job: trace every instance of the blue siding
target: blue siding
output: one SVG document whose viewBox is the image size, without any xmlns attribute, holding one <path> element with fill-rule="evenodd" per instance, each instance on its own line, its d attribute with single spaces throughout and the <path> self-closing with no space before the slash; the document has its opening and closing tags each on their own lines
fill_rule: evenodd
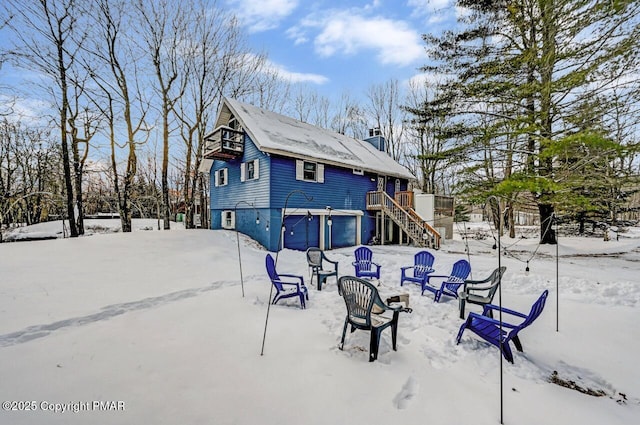
<svg viewBox="0 0 640 425">
<path fill-rule="evenodd" d="M 313 197 L 312 201 L 308 202 L 302 194 L 295 194 L 290 197 L 287 208 L 297 207 L 304 208 L 324 208 L 330 205 L 333 209 L 342 210 L 348 209 L 359 210 L 366 210 L 366 192 L 376 190 L 375 175 L 366 174 L 362 176 L 353 174 L 352 169 L 341 168 L 325 165 L 324 170 L 324 183 L 309 182 L 296 180 L 295 167 L 295 160 L 272 155 L 271 160 L 272 175 L 271 180 L 271 208 L 283 208 L 288 194 L 294 190 L 302 190 L 308 195 Z"/>
<path fill-rule="evenodd" d="M 366 193 L 377 189 L 377 175 L 373 174 L 355 175 L 351 168 L 341 168 L 328 165 L 324 166 L 324 183 L 301 181 L 295 179 L 295 159 L 271 155 L 271 207 L 276 210 L 283 207 L 287 196 L 294 190 L 301 190 L 314 199 L 308 202 L 302 194 L 294 194 L 290 196 L 287 208 L 317 208 L 324 209 L 327 205 L 336 210 L 359 210 L 364 212 L 361 223 L 361 239 L 364 244 L 368 243 L 375 234 L 375 212 L 366 211 Z M 339 235 L 337 241 L 340 246 L 351 236 Z M 393 195 L 395 178 L 389 180 L 391 196 Z M 325 240 L 328 244 L 328 227 L 325 227 Z M 403 180 L 401 186 L 407 188 L 407 181 Z M 333 248 L 338 246 L 333 242 Z M 334 232 L 333 239 L 337 238 Z"/>
<path fill-rule="evenodd" d="M 215 160 L 210 172 L 211 192 L 210 197 L 212 210 L 233 209 L 240 200 L 250 204 L 253 203 L 256 208 L 268 208 L 269 204 L 270 168 L 270 160 L 269 156 L 259 151 L 249 137 L 245 135 L 244 155 L 236 160 L 224 161 Z M 241 163 L 259 159 L 259 179 L 240 182 Z M 228 184 L 224 186 L 215 187 L 215 173 L 222 168 L 228 168 Z"/>
</svg>

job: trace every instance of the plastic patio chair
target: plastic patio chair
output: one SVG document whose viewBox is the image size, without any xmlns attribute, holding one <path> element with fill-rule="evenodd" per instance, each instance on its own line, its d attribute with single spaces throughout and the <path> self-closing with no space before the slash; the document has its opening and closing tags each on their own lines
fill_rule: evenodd
<svg viewBox="0 0 640 425">
<path fill-rule="evenodd" d="M 503 277 L 506 267 L 502 266 L 494 270 L 488 278 L 481 280 L 465 280 L 464 282 L 462 291 L 459 295 L 459 300 L 460 318 L 465 319 L 465 304 L 469 303 L 483 306 L 487 304 L 491 304 Z M 491 309 L 489 312 L 489 317 L 492 317 Z"/>
<path fill-rule="evenodd" d="M 347 329 L 350 324 L 352 333 L 357 329 L 371 331 L 369 361 L 373 362 L 377 359 L 381 334 L 384 329 L 391 326 L 393 351 L 397 351 L 397 334 L 398 316 L 401 311 L 411 312 L 411 309 L 402 306 L 392 307 L 382 301 L 375 286 L 366 280 L 351 276 L 344 276 L 338 279 L 338 285 L 346 306 L 347 311 L 341 341 L 339 347 L 343 351 Z M 394 313 L 390 316 L 384 312 Z"/>
<path fill-rule="evenodd" d="M 308 265 L 312 270 L 311 280 L 312 282 L 315 275 L 318 289 L 321 292 L 323 283 L 327 280 L 328 277 L 335 276 L 337 282 L 338 276 L 338 262 L 328 259 L 322 250 L 316 247 L 307 248 L 306 255 Z M 326 269 L 324 267 L 324 262 L 332 264 L 332 270 Z"/>
<path fill-rule="evenodd" d="M 512 363 L 514 362 L 513 355 L 509 343 L 511 340 L 519 352 L 523 351 L 519 336 L 519 332 L 535 321 L 543 311 L 548 294 L 548 290 L 545 290 L 533 305 L 528 315 L 523 314 L 506 308 L 490 304 L 484 306 L 482 316 L 472 311 L 460 328 L 455 342 L 459 343 L 463 333 L 466 329 L 470 330 L 486 341 L 502 350 L 502 354 L 506 360 Z M 496 310 L 517 317 L 524 319 L 521 323 L 516 325 L 502 321 L 502 333 L 500 327 L 500 321 L 487 316 L 490 310 Z"/>
<path fill-rule="evenodd" d="M 406 281 L 420 284 L 422 291 L 426 288 L 424 288 L 428 280 L 428 275 L 434 272 L 433 265 L 435 258 L 429 251 L 420 251 L 414 255 L 414 265 L 401 267 L 401 276 L 400 287 Z"/>
<path fill-rule="evenodd" d="M 355 273 L 356 277 L 363 278 L 367 278 L 371 279 L 374 278 L 380 280 L 380 265 L 372 261 L 372 257 L 373 253 L 369 248 L 363 246 L 356 249 L 354 253 L 355 255 L 355 261 L 352 263 L 355 268 Z"/>
<path fill-rule="evenodd" d="M 275 304 L 282 299 L 294 297 L 298 297 L 300 301 L 302 310 L 306 308 L 305 298 L 308 301 L 308 291 L 302 276 L 287 274 L 278 274 L 275 267 L 275 263 L 273 257 L 269 254 L 267 254 L 265 260 L 267 272 L 272 283 L 276 290 L 272 303 Z M 283 280 L 283 278 L 287 278 L 289 280 Z"/>
<path fill-rule="evenodd" d="M 430 274 L 427 276 L 427 280 L 422 290 L 423 295 L 425 290 L 427 290 L 434 293 L 434 301 L 438 303 L 442 295 L 452 296 L 450 297 L 458 298 L 458 294 L 457 292 L 464 282 L 470 273 L 471 269 L 469 262 L 466 260 L 462 259 L 453 264 L 451 275 L 436 275 Z M 444 279 L 439 288 L 431 284 L 430 280 L 434 278 L 444 278 Z"/>
</svg>

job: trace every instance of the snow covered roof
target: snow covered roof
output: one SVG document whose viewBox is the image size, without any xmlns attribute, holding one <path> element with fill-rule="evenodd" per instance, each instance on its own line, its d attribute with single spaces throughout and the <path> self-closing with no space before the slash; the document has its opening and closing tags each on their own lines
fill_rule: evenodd
<svg viewBox="0 0 640 425">
<path fill-rule="evenodd" d="M 413 175 L 384 152 L 379 151 L 370 143 L 302 122 L 295 119 L 228 98 L 226 98 L 218 118 L 217 125 L 226 125 L 231 113 L 240 123 L 251 139 L 261 151 L 301 159 L 310 159 L 329 164 L 350 168 L 354 168 L 395 177 L 414 179 Z"/>
</svg>

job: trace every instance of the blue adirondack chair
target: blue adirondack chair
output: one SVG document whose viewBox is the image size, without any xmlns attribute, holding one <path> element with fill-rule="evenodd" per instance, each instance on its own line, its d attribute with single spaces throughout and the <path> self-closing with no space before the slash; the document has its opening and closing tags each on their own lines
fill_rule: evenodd
<svg viewBox="0 0 640 425">
<path fill-rule="evenodd" d="M 308 301 L 308 292 L 307 288 L 304 284 L 303 277 L 301 276 L 289 274 L 278 274 L 275 267 L 275 263 L 273 257 L 268 253 L 265 260 L 267 272 L 272 283 L 276 290 L 272 303 L 275 304 L 282 299 L 294 297 L 299 297 L 302 309 L 306 308 L 305 297 Z M 288 281 L 282 279 L 287 277 Z"/>
<path fill-rule="evenodd" d="M 372 261 L 372 257 L 373 253 L 369 248 L 363 246 L 356 249 L 355 252 L 355 259 L 357 260 L 352 263 L 355 268 L 355 273 L 356 277 L 363 278 L 367 278 L 371 279 L 373 278 L 380 279 L 380 265 Z"/>
<path fill-rule="evenodd" d="M 426 289 L 427 290 L 434 293 L 434 301 L 438 303 L 442 295 L 452 296 L 450 297 L 458 298 L 458 290 L 470 273 L 471 267 L 468 261 L 463 259 L 458 261 L 453 265 L 451 275 L 438 275 L 428 274 L 426 282 L 422 289 L 422 295 Z M 439 287 L 432 285 L 431 280 L 435 278 L 444 278 L 444 280 Z"/>
<path fill-rule="evenodd" d="M 381 334 L 384 329 L 391 326 L 393 351 L 397 350 L 397 330 L 399 311 L 412 311 L 401 306 L 393 307 L 389 306 L 382 301 L 375 286 L 366 280 L 351 276 L 344 276 L 338 279 L 339 291 L 345 302 L 347 311 L 339 349 L 343 351 L 347 329 L 351 324 L 351 333 L 358 329 L 371 331 L 369 361 L 372 362 L 377 359 Z M 386 311 L 392 311 L 392 315 L 382 313 Z"/>
<path fill-rule="evenodd" d="M 482 315 L 472 312 L 468 315 L 467 319 L 461 326 L 456 339 L 456 343 L 459 343 L 465 329 L 469 329 L 483 339 L 498 348 L 502 345 L 502 354 L 506 360 L 512 363 L 514 362 L 512 353 L 509 342 L 512 341 L 518 351 L 523 352 L 522 347 L 519 337 L 519 332 L 531 324 L 543 311 L 548 294 L 548 290 L 545 290 L 533 305 L 528 315 L 523 314 L 503 307 L 502 309 L 498 306 L 490 304 L 485 305 L 483 311 Z M 500 331 L 500 321 L 487 316 L 490 310 L 502 311 L 504 313 L 524 319 L 521 323 L 516 325 L 502 321 L 502 334 Z"/>
<path fill-rule="evenodd" d="M 429 251 L 421 251 L 414 255 L 414 265 L 401 267 L 401 276 L 400 287 L 406 281 L 420 284 L 423 291 L 427 282 L 429 274 L 434 272 L 433 265 L 435 258 Z"/>
</svg>

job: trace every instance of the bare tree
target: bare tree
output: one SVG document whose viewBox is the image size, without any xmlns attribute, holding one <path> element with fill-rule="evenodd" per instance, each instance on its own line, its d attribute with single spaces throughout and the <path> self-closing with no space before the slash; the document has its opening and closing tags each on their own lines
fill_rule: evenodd
<svg viewBox="0 0 640 425">
<path fill-rule="evenodd" d="M 144 50 L 149 54 L 155 74 L 155 88 L 159 96 L 162 125 L 162 156 L 161 179 L 163 207 L 164 230 L 169 229 L 171 205 L 169 201 L 169 184 L 168 179 L 170 143 L 170 120 L 176 104 L 184 94 L 186 84 L 187 64 L 183 60 L 183 55 L 184 44 L 190 35 L 187 31 L 190 8 L 176 7 L 174 3 L 167 0 L 138 0 L 136 4 L 137 11 L 140 15 L 140 27 L 139 32 L 146 48 Z"/>
<path fill-rule="evenodd" d="M 443 172 L 447 162 L 445 154 L 446 147 L 444 139 L 437 137 L 444 125 L 445 117 L 432 114 L 431 116 L 418 119 L 411 122 L 407 131 L 407 136 L 412 145 L 409 156 L 407 159 L 413 172 L 421 180 L 421 189 L 426 193 L 445 193 L 444 183 L 437 180 L 443 177 Z M 437 95 L 437 84 L 433 85 L 427 82 L 410 81 L 405 101 L 405 108 L 410 111 L 420 109 L 426 100 Z"/>
<path fill-rule="evenodd" d="M 367 129 L 367 121 L 364 110 L 350 94 L 348 91 L 344 91 L 336 105 L 334 111 L 330 124 L 330 129 L 338 133 L 351 136 L 355 138 L 362 139 L 365 137 Z"/>
<path fill-rule="evenodd" d="M 13 17 L 7 24 L 15 35 L 16 47 L 11 53 L 20 65 L 34 69 L 45 75 L 52 84 L 44 84 L 45 90 L 56 105 L 58 112 L 57 123 L 60 134 L 60 140 L 70 232 L 70 237 L 76 237 L 80 234 L 76 221 L 76 208 L 81 209 L 82 205 L 74 203 L 74 179 L 72 175 L 69 147 L 69 143 L 74 143 L 68 124 L 69 113 L 71 106 L 69 99 L 70 91 L 74 84 L 70 75 L 75 66 L 83 44 L 86 38 L 83 32 L 86 27 L 80 23 L 84 5 L 80 0 L 8 0 L 3 4 L 9 15 Z M 76 184 L 75 189 L 78 194 L 77 199 L 81 199 L 82 186 Z"/>
<path fill-rule="evenodd" d="M 403 156 L 404 151 L 403 146 L 404 127 L 403 116 L 403 111 L 399 102 L 399 94 L 398 81 L 393 79 L 381 84 L 371 86 L 367 92 L 367 96 L 369 103 L 367 106 L 367 112 L 373 119 L 377 128 L 379 128 L 386 141 L 386 151 L 394 160 L 399 161 Z"/>
<path fill-rule="evenodd" d="M 127 13 L 128 2 L 120 0 L 99 0 L 94 27 L 96 31 L 95 44 L 92 50 L 95 62 L 101 66 L 92 75 L 96 84 L 102 90 L 102 97 L 94 102 L 104 115 L 107 123 L 107 132 L 110 143 L 112 176 L 118 200 L 118 206 L 123 232 L 131 232 L 132 207 L 131 201 L 137 168 L 137 146 L 147 140 L 147 129 L 145 118 L 150 105 L 143 95 L 138 66 L 142 54 L 131 40 L 130 34 L 123 33 L 123 29 L 130 24 L 130 17 Z M 125 169 L 122 178 L 118 171 L 119 148 L 127 148 L 127 153 Z M 124 142 L 120 145 L 118 141 L 123 136 Z M 124 124 L 124 130 L 119 124 Z"/>
<path fill-rule="evenodd" d="M 59 184 L 60 170 L 59 152 L 50 142 L 50 133 L 48 129 L 39 129 L 29 128 L 20 122 L 11 122 L 5 118 L 0 123 L 0 226 L 18 221 L 33 224 L 46 219 L 50 211 L 55 214 L 57 206 L 51 205 L 52 196 L 60 196 L 62 189 Z"/>
</svg>

